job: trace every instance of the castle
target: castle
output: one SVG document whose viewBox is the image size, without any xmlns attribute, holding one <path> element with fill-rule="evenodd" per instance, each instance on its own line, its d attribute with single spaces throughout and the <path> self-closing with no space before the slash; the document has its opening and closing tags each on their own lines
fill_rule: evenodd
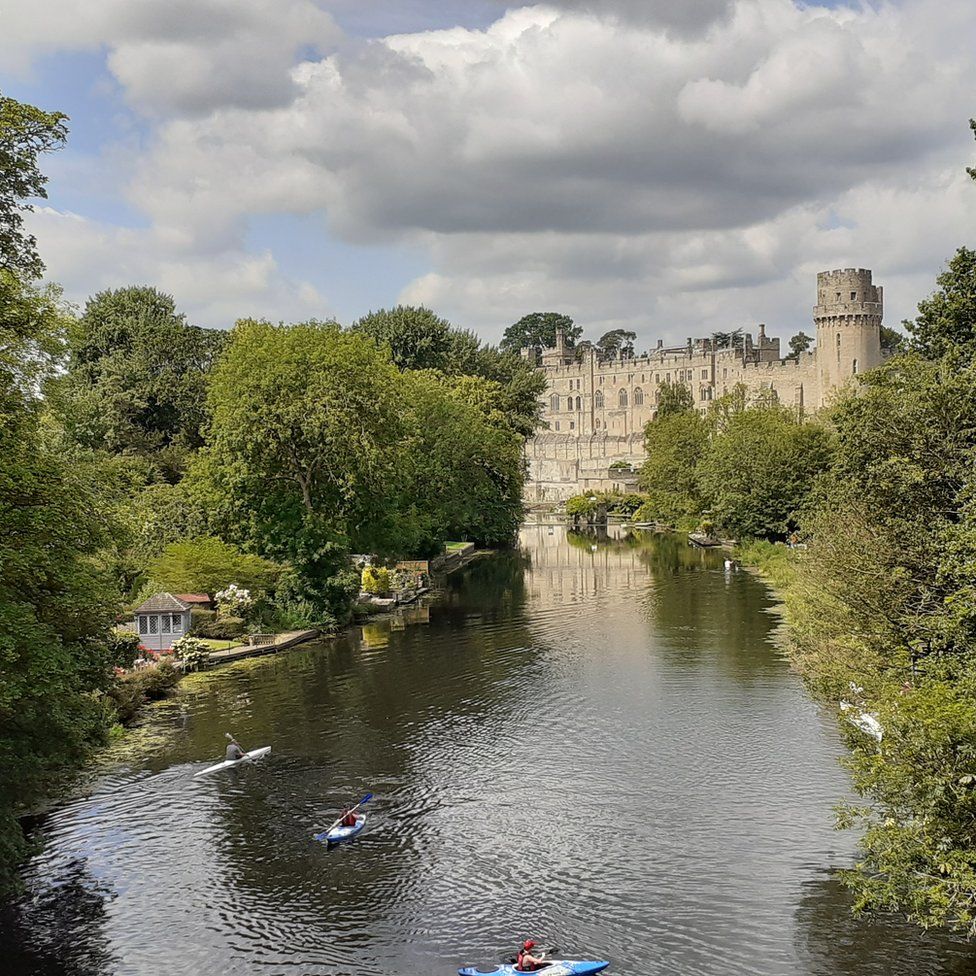
<svg viewBox="0 0 976 976">
<path fill-rule="evenodd" d="M 780 358 L 780 339 L 767 337 L 762 323 L 755 341 L 748 333 L 722 349 L 712 339 L 687 340 L 686 346 L 664 347 L 660 339 L 655 350 L 640 356 L 601 360 L 592 347 L 578 356 L 559 331 L 554 345 L 537 356 L 534 350 L 522 350 L 544 372 L 548 384 L 542 416 L 548 428 L 527 442 L 528 479 L 525 498 L 530 502 L 562 500 L 583 491 L 631 490 L 637 478 L 626 469 L 644 460 L 643 426 L 654 417 L 661 383 L 683 383 L 691 389 L 699 410 L 706 412 L 710 403 L 741 383 L 752 393 L 764 392 L 801 413 L 818 410 L 856 374 L 881 363 L 880 329 L 883 311 L 882 288 L 873 284 L 871 270 L 846 268 L 817 274 L 817 303 L 813 310 L 816 346 L 794 358 Z"/>
</svg>

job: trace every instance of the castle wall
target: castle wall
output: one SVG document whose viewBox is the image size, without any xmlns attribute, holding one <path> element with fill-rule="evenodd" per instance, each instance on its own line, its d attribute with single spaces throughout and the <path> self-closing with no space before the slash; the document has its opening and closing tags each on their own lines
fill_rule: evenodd
<svg viewBox="0 0 976 976">
<path fill-rule="evenodd" d="M 548 382 L 541 415 L 548 428 L 528 441 L 525 451 L 528 465 L 527 502 L 561 500 L 586 490 L 627 490 L 610 467 L 617 460 L 640 465 L 645 459 L 643 429 L 655 417 L 660 387 L 667 382 L 684 384 L 692 390 L 697 409 L 706 413 L 711 403 L 742 383 L 752 396 L 764 391 L 801 414 L 819 409 L 857 373 L 881 363 L 880 336 L 882 289 L 871 284 L 871 272 L 859 268 L 818 274 L 818 303 L 814 310 L 818 346 L 794 359 L 779 359 L 779 339 L 767 339 L 761 326 L 756 344 L 746 335 L 739 349 L 714 349 L 707 340 L 656 350 L 635 358 L 601 362 L 590 349 L 578 363 L 559 335 L 555 348 L 543 351 L 541 368 Z"/>
</svg>

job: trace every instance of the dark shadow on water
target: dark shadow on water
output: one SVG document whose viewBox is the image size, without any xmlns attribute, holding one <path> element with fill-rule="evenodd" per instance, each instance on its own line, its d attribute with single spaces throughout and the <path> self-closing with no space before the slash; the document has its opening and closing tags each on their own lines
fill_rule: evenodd
<svg viewBox="0 0 976 976">
<path fill-rule="evenodd" d="M 97 882 L 88 872 L 84 860 L 78 858 L 60 871 L 54 882 L 33 888 L 33 894 L 0 906 L 0 972 L 36 976 L 101 976 L 112 971 L 114 958 L 103 932 L 106 905 L 113 895 L 108 887 Z"/>
<path fill-rule="evenodd" d="M 826 976 L 843 972 L 862 976 L 970 976 L 976 972 L 976 946 L 942 932 L 926 932 L 897 916 L 868 916 L 854 917 L 851 913 L 851 896 L 837 878 L 825 872 L 817 879 L 804 884 L 800 902 L 796 911 L 797 951 L 801 972 Z"/>
</svg>

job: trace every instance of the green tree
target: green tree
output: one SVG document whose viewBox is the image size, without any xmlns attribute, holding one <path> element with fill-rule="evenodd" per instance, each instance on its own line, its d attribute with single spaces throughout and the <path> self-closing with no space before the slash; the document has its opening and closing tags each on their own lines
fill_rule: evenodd
<svg viewBox="0 0 976 976">
<path fill-rule="evenodd" d="M 23 212 L 34 209 L 25 201 L 31 198 L 46 198 L 46 178 L 38 167 L 40 155 L 62 148 L 67 136 L 67 116 L 59 112 L 45 112 L 31 105 L 22 103 L 0 94 L 0 270 L 14 271 L 27 279 L 37 279 L 43 274 L 44 266 L 37 252 L 35 238 L 23 231 Z"/>
<path fill-rule="evenodd" d="M 790 354 L 790 358 L 798 359 L 801 354 L 810 348 L 813 341 L 812 337 L 808 336 L 802 330 L 789 339 Z"/>
<path fill-rule="evenodd" d="M 207 375 L 226 342 L 226 333 L 188 326 L 171 297 L 149 287 L 131 287 L 98 293 L 87 302 L 84 313 L 71 332 L 68 375 L 52 387 L 52 399 L 63 416 L 70 437 L 88 447 L 147 457 L 161 478 L 177 480 L 186 464 L 188 454 L 202 445 Z"/>
<path fill-rule="evenodd" d="M 76 465 L 51 446 L 44 427 L 38 390 L 52 364 L 51 355 L 62 342 L 67 316 L 55 292 L 32 290 L 7 270 L 0 270 L 0 587 L 0 889 L 14 883 L 14 866 L 26 848 L 16 815 L 43 792 L 53 776 L 79 761 L 105 728 L 105 712 L 98 693 L 111 685 L 115 648 L 109 646 L 108 632 L 121 603 L 109 554 L 117 547 L 114 506 L 106 503 L 97 469 Z"/>
<path fill-rule="evenodd" d="M 597 341 L 596 345 L 601 359 L 608 360 L 632 357 L 634 353 L 634 341 L 637 337 L 635 332 L 622 329 L 614 329 L 606 333 Z"/>
<path fill-rule="evenodd" d="M 952 356 L 962 363 L 976 362 L 976 251 L 961 246 L 949 262 L 947 269 L 937 277 L 938 290 L 919 304 L 917 317 L 912 321 L 905 321 L 903 325 L 911 337 L 911 348 L 929 359 L 938 359 L 944 356 Z"/>
<path fill-rule="evenodd" d="M 255 593 L 267 592 L 274 589 L 282 568 L 277 564 L 255 555 L 243 552 L 237 547 L 213 537 L 205 536 L 168 544 L 159 556 L 149 564 L 148 573 L 155 589 L 173 593 L 188 592 L 205 592 L 212 596 L 233 583 Z"/>
<path fill-rule="evenodd" d="M 505 330 L 500 346 L 503 351 L 517 353 L 524 348 L 533 348 L 537 350 L 554 347 L 557 329 L 563 330 L 567 346 L 572 347 L 582 334 L 582 328 L 574 324 L 573 319 L 564 314 L 555 312 L 534 312 L 524 316 Z"/>
<path fill-rule="evenodd" d="M 687 384 L 667 380 L 658 387 L 656 415 L 658 419 L 663 419 L 671 415 L 694 410 L 694 397 L 691 389 Z"/>
<path fill-rule="evenodd" d="M 381 344 L 389 347 L 393 362 L 401 369 L 436 369 L 449 373 L 472 372 L 475 356 L 480 344 L 476 336 L 471 333 L 458 330 L 427 308 L 397 305 L 393 309 L 371 312 L 354 323 L 352 330 L 366 334 Z"/>
<path fill-rule="evenodd" d="M 796 513 L 807 502 L 816 476 L 826 469 L 831 455 L 830 438 L 826 429 L 814 423 L 798 421 L 789 409 L 772 405 L 752 406 L 741 413 L 732 414 L 712 439 L 698 463 L 697 482 L 704 504 L 718 525 L 736 536 L 774 537 L 783 535 L 796 526 Z"/>
<path fill-rule="evenodd" d="M 649 496 L 644 516 L 653 514 L 654 518 L 672 522 L 701 512 L 702 504 L 697 481 L 698 465 L 708 445 L 710 430 L 709 422 L 696 411 L 688 409 L 675 413 L 667 413 L 648 423 L 645 428 L 645 449 L 647 457 L 640 474 L 640 488 Z"/>
<path fill-rule="evenodd" d="M 880 328 L 880 344 L 882 351 L 892 354 L 902 353 L 907 350 L 907 341 L 904 334 L 895 329 L 882 325 Z"/>
<path fill-rule="evenodd" d="M 402 529 L 390 500 L 391 488 L 398 483 L 397 447 L 407 432 L 402 419 L 401 376 L 384 351 L 365 335 L 342 332 L 336 323 L 310 323 L 285 327 L 245 319 L 234 327 L 229 347 L 212 373 L 208 401 L 211 417 L 209 443 L 193 470 L 193 486 L 228 540 L 241 543 L 272 560 L 291 563 L 297 573 L 298 587 L 311 587 L 305 597 L 296 592 L 295 600 L 345 600 L 348 579 L 333 590 L 329 581 L 344 567 L 347 548 L 384 553 L 397 548 Z"/>
</svg>

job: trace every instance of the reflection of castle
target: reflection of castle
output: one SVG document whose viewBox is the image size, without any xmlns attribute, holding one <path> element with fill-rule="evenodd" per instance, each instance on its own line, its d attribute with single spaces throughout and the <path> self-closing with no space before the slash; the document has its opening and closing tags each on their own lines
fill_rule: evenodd
<svg viewBox="0 0 976 976">
<path fill-rule="evenodd" d="M 549 382 L 542 415 L 549 429 L 533 437 L 526 446 L 529 469 L 526 497 L 529 501 L 563 499 L 584 490 L 609 490 L 625 487 L 628 480 L 614 477 L 609 465 L 617 461 L 639 463 L 644 459 L 643 428 L 655 416 L 659 385 L 668 381 L 689 386 L 701 411 L 707 410 L 709 403 L 741 384 L 754 394 L 763 391 L 801 412 L 818 410 L 855 374 L 881 363 L 880 332 L 883 310 L 882 288 L 873 284 L 871 270 L 849 269 L 818 273 L 818 302 L 813 311 L 817 346 L 793 359 L 781 359 L 779 339 L 765 337 L 765 325 L 759 324 L 757 341 L 745 334 L 731 347 L 719 348 L 711 339 L 688 340 L 685 346 L 666 347 L 659 341 L 656 349 L 639 357 L 601 361 L 591 348 L 579 359 L 558 332 L 554 348 L 543 350 L 539 364 Z"/>
</svg>

